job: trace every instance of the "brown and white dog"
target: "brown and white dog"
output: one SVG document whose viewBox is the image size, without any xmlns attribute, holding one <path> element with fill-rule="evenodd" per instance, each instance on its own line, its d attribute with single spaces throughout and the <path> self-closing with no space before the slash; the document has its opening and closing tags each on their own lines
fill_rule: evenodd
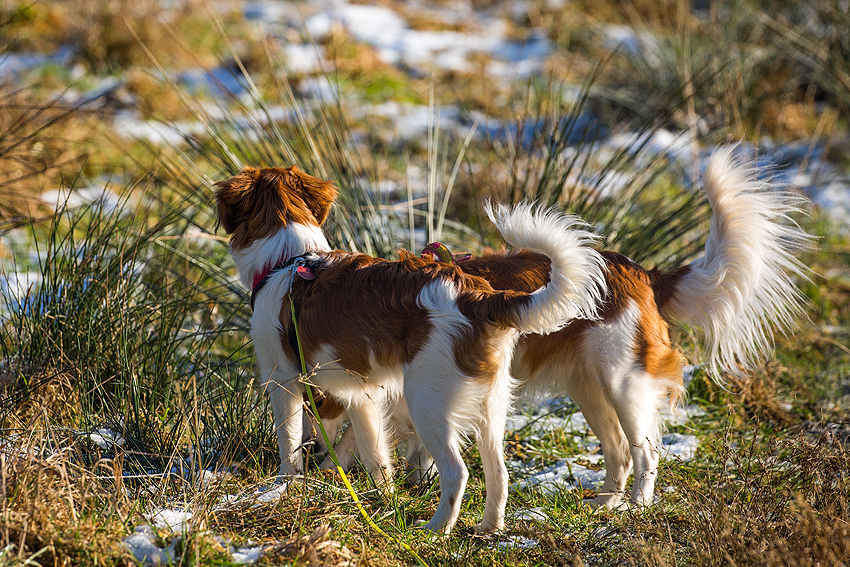
<svg viewBox="0 0 850 567">
<path fill-rule="evenodd" d="M 468 474 L 461 457 L 460 444 L 464 434 L 474 431 L 485 471 L 486 501 L 480 531 L 503 528 L 508 481 L 503 455 L 503 436 L 513 388 L 508 366 L 520 332 L 546 333 L 559 329 L 577 316 L 593 317 L 605 284 L 601 256 L 590 247 L 592 238 L 573 217 L 523 206 L 487 210 L 508 244 L 537 251 L 546 258 L 548 286 L 532 291 L 495 291 L 485 279 L 467 274 L 457 267 L 413 258 L 392 262 L 362 254 L 332 251 L 320 228 L 337 193 L 333 185 L 292 168 L 247 169 L 231 179 L 216 184 L 220 223 L 231 237 L 230 250 L 244 284 L 252 289 L 252 335 L 262 381 L 271 399 L 281 461 L 280 478 L 302 472 L 302 376 L 301 350 L 313 384 L 342 404 L 358 441 L 365 466 L 378 484 L 391 489 L 392 470 L 384 414 L 387 398 L 402 398 L 423 447 L 435 462 L 440 475 L 441 498 L 434 517 L 423 527 L 448 533 L 457 519 Z"/>
<path fill-rule="evenodd" d="M 749 167 L 734 160 L 731 147 L 715 151 L 703 175 L 703 183 L 713 214 L 703 257 L 670 271 L 646 270 L 618 253 L 605 252 L 607 294 L 598 306 L 599 320 L 574 320 L 554 334 L 528 334 L 518 341 L 510 372 L 519 383 L 519 392 L 533 395 L 566 394 L 578 404 L 601 443 L 607 472 L 597 502 L 613 508 L 621 503 L 630 470 L 635 465 L 631 500 L 640 506 L 651 503 L 656 479 L 662 423 L 659 411 L 664 403 L 674 403 L 683 395 L 682 357 L 671 345 L 667 326 L 677 323 L 702 329 L 706 354 L 705 365 L 710 375 L 719 381 L 721 372 L 739 373 L 752 367 L 770 351 L 773 332 L 789 329 L 805 304 L 788 273 L 806 277 L 807 269 L 791 254 L 795 249 L 807 246 L 811 238 L 785 218 L 800 199 L 787 194 L 766 190 Z M 548 282 L 549 259 L 543 255 L 525 251 L 508 258 L 496 253 L 456 262 L 465 273 L 485 278 L 494 289 L 530 292 Z M 420 449 L 410 428 L 402 398 L 392 408 L 398 437 L 408 441 L 408 459 L 415 461 L 412 473 L 416 479 L 418 467 L 428 468 L 430 460 Z M 336 448 L 344 467 L 351 466 L 354 453 L 364 456 L 353 431 L 346 431 Z M 335 415 L 332 401 L 321 407 L 320 414 L 330 417 L 324 424 L 334 436 L 343 426 L 345 414 Z"/>
</svg>

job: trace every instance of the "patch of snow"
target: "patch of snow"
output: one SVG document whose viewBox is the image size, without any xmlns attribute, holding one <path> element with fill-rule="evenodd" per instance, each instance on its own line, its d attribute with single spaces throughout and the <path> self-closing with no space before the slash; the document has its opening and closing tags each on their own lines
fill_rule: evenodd
<svg viewBox="0 0 850 567">
<path fill-rule="evenodd" d="M 232 477 L 232 473 L 228 471 L 214 471 L 205 469 L 200 472 L 198 482 L 202 488 L 208 488 L 211 486 L 220 484 Z"/>
<path fill-rule="evenodd" d="M 261 0 L 259 1 L 252 1 L 244 3 L 243 12 L 246 19 L 250 21 L 258 21 L 264 24 L 283 22 L 287 21 L 293 13 L 297 13 L 295 6 L 291 3 L 278 0 L 273 1 L 269 0 Z"/>
<path fill-rule="evenodd" d="M 86 90 L 80 90 L 76 88 L 69 88 L 62 91 L 58 99 L 68 105 L 93 110 L 109 102 L 118 104 L 123 107 L 131 107 L 136 105 L 137 101 L 136 97 L 124 88 L 125 80 L 118 77 L 111 76 L 109 77 L 93 77 L 94 85 Z"/>
<path fill-rule="evenodd" d="M 261 558 L 265 549 L 265 546 L 245 546 L 233 550 L 230 555 L 230 561 L 239 564 L 254 564 Z"/>
<path fill-rule="evenodd" d="M 465 137 L 471 124 L 467 125 L 459 108 L 455 106 L 448 106 L 433 108 L 427 105 L 420 105 L 402 104 L 392 101 L 372 106 L 368 112 L 368 116 L 386 118 L 394 123 L 394 138 L 410 142 L 420 141 L 423 145 L 426 141 L 429 127 L 433 127 Z"/>
<path fill-rule="evenodd" d="M 340 98 L 340 93 L 337 85 L 333 83 L 325 76 L 319 76 L 315 77 L 309 77 L 300 81 L 297 89 L 300 94 L 305 97 L 310 98 L 322 103 L 331 104 Z"/>
<path fill-rule="evenodd" d="M 509 535 L 505 541 L 500 541 L 497 545 L 500 550 L 510 549 L 530 549 L 536 547 L 538 544 L 538 540 L 516 535 Z"/>
<path fill-rule="evenodd" d="M 141 525 L 136 528 L 134 533 L 128 536 L 123 539 L 123 544 L 133 555 L 137 561 L 143 565 L 150 566 L 154 566 L 173 565 L 176 558 L 175 549 L 176 541 L 172 542 L 169 546 L 163 549 L 159 548 L 155 543 L 156 537 L 151 526 L 145 525 Z"/>
<path fill-rule="evenodd" d="M 11 307 L 15 309 L 21 307 L 20 303 L 27 295 L 30 291 L 35 289 L 41 283 L 42 275 L 40 272 L 33 271 L 15 272 L 16 271 L 8 272 L 4 270 L 0 270 L 0 294 L 11 301 Z"/>
<path fill-rule="evenodd" d="M 88 436 L 90 439 L 101 448 L 105 450 L 123 446 L 124 439 L 119 432 L 106 428 L 98 428 Z"/>
<path fill-rule="evenodd" d="M 688 423 L 693 417 L 697 417 L 705 415 L 706 413 L 705 409 L 700 406 L 693 404 L 689 404 L 674 411 L 667 406 L 662 407 L 660 412 L 666 423 L 673 426 L 684 425 Z"/>
<path fill-rule="evenodd" d="M 75 55 L 75 51 L 71 47 L 65 46 L 50 54 L 27 52 L 17 53 L 7 52 L 0 54 L 0 77 L 7 77 L 20 74 L 38 67 L 49 65 L 54 65 L 67 66 Z"/>
<path fill-rule="evenodd" d="M 511 65 L 499 69 L 500 74 L 512 73 L 515 77 L 525 77 L 539 69 L 542 61 L 552 50 L 551 44 L 543 32 L 532 33 L 529 41 L 521 42 L 505 40 L 507 24 L 500 18 L 479 19 L 477 33 L 466 33 L 454 31 L 419 30 L 410 29 L 405 20 L 391 9 L 380 6 L 339 3 L 333 5 L 327 10 L 308 17 L 305 23 L 306 30 L 313 38 L 320 39 L 326 37 L 337 26 L 343 28 L 357 40 L 372 46 L 384 62 L 395 65 L 403 65 L 418 70 L 422 75 L 432 68 L 454 71 L 465 71 L 474 69 L 468 57 L 475 53 L 487 54 Z"/>
<path fill-rule="evenodd" d="M 196 95 L 200 93 L 207 93 L 215 97 L 226 98 L 233 96 L 239 96 L 247 92 L 247 84 L 240 70 L 222 66 L 209 69 L 198 68 L 181 70 L 175 77 L 176 82 L 186 88 L 190 94 Z"/>
<path fill-rule="evenodd" d="M 626 151 L 639 158 L 634 165 L 638 167 L 649 162 L 655 156 L 662 155 L 681 168 L 685 168 L 691 165 L 694 145 L 692 136 L 690 132 L 673 132 L 663 129 L 658 129 L 646 132 L 624 132 L 613 135 L 605 142 L 603 150 L 608 153 Z"/>
<path fill-rule="evenodd" d="M 608 199 L 615 198 L 626 189 L 633 179 L 632 175 L 614 170 L 608 170 L 601 174 L 595 174 L 583 182 L 588 188 L 592 188 L 601 198 Z"/>
<path fill-rule="evenodd" d="M 610 135 L 610 130 L 604 125 L 599 117 L 587 109 L 582 109 L 578 116 L 562 118 L 558 123 L 544 119 L 532 120 L 523 122 L 521 132 L 516 121 L 512 121 L 504 123 L 494 120 L 487 121 L 482 129 L 482 135 L 489 139 L 504 139 L 510 145 L 520 143 L 526 149 L 536 148 L 536 144 L 545 145 L 556 135 L 570 145 L 589 144 L 607 139 Z M 575 152 L 570 147 L 567 152 Z M 569 153 L 568 157 L 573 157 L 574 153 Z"/>
<path fill-rule="evenodd" d="M 133 112 L 120 113 L 115 122 L 118 134 L 126 139 L 144 140 L 155 145 L 181 145 L 187 137 L 206 135 L 206 127 L 200 122 L 176 122 L 168 123 L 152 120 L 142 120 Z"/>
<path fill-rule="evenodd" d="M 830 180 L 829 182 L 821 186 L 813 185 L 809 187 L 809 192 L 812 196 L 813 202 L 826 211 L 828 216 L 845 227 L 850 227 L 850 180 Z"/>
<path fill-rule="evenodd" d="M 91 205 L 111 213 L 116 211 L 120 205 L 121 199 L 114 193 L 105 186 L 98 186 L 72 189 L 64 188 L 50 190 L 42 193 L 40 197 L 43 202 L 57 209 L 68 208 L 79 208 L 85 206 Z"/>
<path fill-rule="evenodd" d="M 565 489 L 582 488 L 598 488 L 603 484 L 605 475 L 604 469 L 598 470 L 592 470 L 576 462 L 582 460 L 595 463 L 601 459 L 601 455 L 586 455 L 581 457 L 570 457 L 560 461 L 553 466 L 527 478 L 513 486 L 516 490 L 521 491 L 529 489 L 539 490 L 545 494 L 551 494 Z"/>
<path fill-rule="evenodd" d="M 163 508 L 150 513 L 146 515 L 147 519 L 157 528 L 169 530 L 173 532 L 182 532 L 186 530 L 194 514 L 187 510 Z"/>
<path fill-rule="evenodd" d="M 605 47 L 611 50 L 618 49 L 630 55 L 644 58 L 651 64 L 658 64 L 660 48 L 657 37 L 650 32 L 640 32 L 631 27 L 617 24 L 605 24 L 600 27 Z"/>
<path fill-rule="evenodd" d="M 577 411 L 565 418 L 553 415 L 539 416 L 535 416 L 524 414 L 512 415 L 508 417 L 507 424 L 507 430 L 512 431 L 517 431 L 525 429 L 533 433 L 538 433 L 559 430 L 581 434 L 585 434 L 591 429 L 581 411 Z"/>
<path fill-rule="evenodd" d="M 686 462 L 691 460 L 695 457 L 699 442 L 696 436 L 673 433 L 663 435 L 660 450 L 661 459 L 667 459 L 674 458 Z"/>
<path fill-rule="evenodd" d="M 287 72 L 294 74 L 308 74 L 321 72 L 323 68 L 328 69 L 333 68 L 328 65 L 323 65 L 325 58 L 325 47 L 321 45 L 288 43 L 281 46 L 285 57 L 284 62 L 284 66 Z"/>
<path fill-rule="evenodd" d="M 261 489 L 255 494 L 254 499 L 260 503 L 270 503 L 279 500 L 285 493 L 289 486 L 289 482 L 282 482 L 282 483 L 274 485 L 268 488 Z"/>
</svg>

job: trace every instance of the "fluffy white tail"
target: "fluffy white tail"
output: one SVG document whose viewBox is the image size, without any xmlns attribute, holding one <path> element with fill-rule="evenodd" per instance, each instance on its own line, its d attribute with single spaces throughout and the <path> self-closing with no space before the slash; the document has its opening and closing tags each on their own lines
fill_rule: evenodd
<svg viewBox="0 0 850 567">
<path fill-rule="evenodd" d="M 773 350 L 773 332 L 786 332 L 803 312 L 805 299 L 792 280 L 792 274 L 806 279 L 809 271 L 792 253 L 811 244 L 813 239 L 788 218 L 788 213 L 796 211 L 803 198 L 787 193 L 772 191 L 767 183 L 757 180 L 755 169 L 733 158 L 733 147 L 716 150 L 711 157 L 703 175 L 703 183 L 713 214 L 704 254 L 674 276 L 667 275 L 673 288 L 668 300 L 660 307 L 664 316 L 702 329 L 707 353 L 706 368 L 712 378 L 719 381 L 720 370 L 736 374 L 751 368 Z"/>
<path fill-rule="evenodd" d="M 587 225 L 577 217 L 563 214 L 553 210 L 536 209 L 530 204 L 521 204 L 509 209 L 501 205 L 494 207 L 487 203 L 485 210 L 488 216 L 508 243 L 517 248 L 522 248 L 545 254 L 551 261 L 550 283 L 531 294 L 531 305 L 519 315 L 521 331 L 545 334 L 558 330 L 576 318 L 596 318 L 599 304 L 606 291 L 603 258 L 591 247 L 595 240 L 594 236 L 586 229 Z"/>
</svg>

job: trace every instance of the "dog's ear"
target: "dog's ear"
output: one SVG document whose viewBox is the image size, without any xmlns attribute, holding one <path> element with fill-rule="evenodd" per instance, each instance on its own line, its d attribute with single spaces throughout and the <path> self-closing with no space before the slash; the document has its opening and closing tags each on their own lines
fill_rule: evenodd
<svg viewBox="0 0 850 567">
<path fill-rule="evenodd" d="M 245 220 L 248 212 L 250 193 L 258 178 L 260 170 L 252 167 L 247 167 L 239 174 L 228 180 L 215 183 L 217 188 L 216 195 L 220 223 L 227 234 L 232 234 L 240 223 Z"/>
<path fill-rule="evenodd" d="M 291 180 L 295 181 L 293 188 L 297 191 L 299 196 L 309 208 L 317 223 L 320 227 L 324 223 L 329 213 L 331 207 L 337 195 L 337 191 L 333 181 L 325 181 L 310 175 L 294 165 L 288 168 L 291 175 Z"/>
</svg>

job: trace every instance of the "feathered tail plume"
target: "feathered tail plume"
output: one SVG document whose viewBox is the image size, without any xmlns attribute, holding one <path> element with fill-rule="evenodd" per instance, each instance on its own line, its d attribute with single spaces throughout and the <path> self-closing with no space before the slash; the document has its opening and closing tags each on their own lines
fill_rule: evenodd
<svg viewBox="0 0 850 567">
<path fill-rule="evenodd" d="M 551 261 L 550 283 L 532 294 L 530 306 L 520 315 L 520 327 L 525 332 L 548 333 L 558 330 L 576 318 L 596 318 L 598 307 L 606 290 L 604 261 L 598 252 L 591 248 L 595 241 L 594 235 L 587 230 L 587 225 L 577 217 L 563 214 L 553 209 L 545 210 L 526 204 L 517 205 L 513 209 L 487 204 L 484 210 L 507 242 L 516 248 L 522 248 L 545 254 Z"/>
<path fill-rule="evenodd" d="M 712 378 L 719 381 L 720 371 L 737 374 L 756 365 L 772 350 L 774 332 L 785 332 L 793 327 L 795 319 L 802 315 L 807 300 L 794 284 L 793 275 L 808 279 L 809 269 L 794 256 L 795 252 L 812 246 L 813 239 L 788 218 L 789 213 L 798 211 L 803 199 L 790 193 L 771 190 L 768 183 L 757 180 L 755 168 L 734 159 L 732 147 L 714 151 L 703 175 L 703 183 L 713 214 L 704 254 L 686 267 L 663 275 L 652 285 L 668 287 L 667 300 L 660 306 L 663 317 L 698 327 L 704 332 L 704 345 L 708 352 L 706 367 Z"/>
</svg>

